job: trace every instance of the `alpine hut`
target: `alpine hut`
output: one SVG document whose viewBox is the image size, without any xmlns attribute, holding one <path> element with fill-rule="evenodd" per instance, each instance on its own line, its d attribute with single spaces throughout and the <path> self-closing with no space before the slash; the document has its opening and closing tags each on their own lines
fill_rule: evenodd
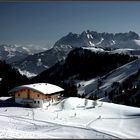
<svg viewBox="0 0 140 140">
<path fill-rule="evenodd" d="M 34 83 L 36 84 L 31 84 L 19 86 L 14 88 L 9 91 L 9 95 L 10 94 L 15 97 L 15 102 L 19 104 L 31 107 L 41 107 L 43 108 L 48 106 L 49 105 L 59 101 L 59 97 L 64 89 L 58 86 L 52 84 L 46 83 Z"/>
</svg>

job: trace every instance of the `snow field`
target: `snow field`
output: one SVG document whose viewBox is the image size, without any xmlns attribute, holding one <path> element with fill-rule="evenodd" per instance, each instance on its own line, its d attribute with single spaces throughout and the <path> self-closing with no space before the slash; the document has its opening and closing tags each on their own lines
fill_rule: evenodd
<svg viewBox="0 0 140 140">
<path fill-rule="evenodd" d="M 140 128 L 140 123 L 139 125 L 140 117 L 140 109 L 138 108 L 125 106 L 123 105 L 119 105 L 111 103 L 106 103 L 99 101 L 95 102 L 91 100 L 83 99 L 85 98 L 69 97 L 71 98 L 66 98 L 57 104 L 49 106 L 47 109 L 39 108 L 34 108 L 12 107 L 0 107 L 0 138 L 97 138 L 102 139 L 107 138 L 111 139 L 112 138 L 139 138 L 140 136 L 139 132 Z"/>
</svg>

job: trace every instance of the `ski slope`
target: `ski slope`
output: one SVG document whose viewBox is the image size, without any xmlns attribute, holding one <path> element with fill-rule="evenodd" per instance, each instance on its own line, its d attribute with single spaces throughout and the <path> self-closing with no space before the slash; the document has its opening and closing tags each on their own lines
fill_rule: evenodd
<svg viewBox="0 0 140 140">
<path fill-rule="evenodd" d="M 75 97 L 71 97 L 63 100 L 59 103 L 51 106 L 47 109 L 37 108 L 28 108 L 18 107 L 14 106 L 0 107 L 0 138 L 58 138 L 78 138 L 107 139 L 130 138 L 139 138 L 140 136 L 139 129 L 140 131 L 140 108 L 124 106 L 125 105 L 119 105 L 111 103 L 106 103 L 99 101 L 95 102 L 91 100 L 83 99 Z M 2 102 L 6 102 L 6 98 L 1 98 Z"/>
<path fill-rule="evenodd" d="M 80 85 L 82 85 L 79 89 L 79 94 L 85 94 L 87 98 L 88 96 L 89 98 L 89 96 L 97 94 L 99 98 L 100 97 L 103 97 L 106 90 L 108 93 L 111 89 L 111 86 L 113 82 L 120 82 L 120 83 L 124 81 L 125 79 L 134 74 L 139 71 L 137 70 L 140 69 L 140 58 L 139 58 L 122 66 L 114 70 L 113 70 L 107 74 L 102 77 L 98 77 L 94 79 L 92 79 L 88 81 L 84 81 L 80 82 Z M 100 86 L 98 90 L 97 89 L 97 85 L 99 80 L 101 80 L 102 81 Z"/>
</svg>

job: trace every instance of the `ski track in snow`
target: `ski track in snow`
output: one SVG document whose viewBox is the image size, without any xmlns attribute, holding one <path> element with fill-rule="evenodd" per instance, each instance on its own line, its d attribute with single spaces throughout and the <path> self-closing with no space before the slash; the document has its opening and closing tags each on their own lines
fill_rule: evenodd
<svg viewBox="0 0 140 140">
<path fill-rule="evenodd" d="M 108 139 L 110 137 L 114 137 L 115 139 L 115 137 L 109 134 L 105 133 L 95 130 L 92 128 L 88 127 L 84 128 L 83 126 L 83 128 L 81 127 L 71 126 L 59 124 L 46 121 L 36 120 L 34 120 L 27 118 L 16 116 L 9 116 L 2 114 L 0 114 L 0 116 L 2 116 L 10 118 L 10 126 L 12 123 L 13 127 L 14 125 L 18 125 L 17 121 L 21 122 L 25 122 L 25 123 L 30 125 L 30 127 L 28 128 L 26 128 L 26 130 L 31 131 L 39 129 L 39 132 L 41 129 L 41 133 L 43 129 L 43 132 L 47 132 L 51 131 L 51 132 L 56 130 L 57 129 L 61 129 L 62 127 L 67 128 L 76 129 L 74 128 L 78 129 L 81 129 L 85 131 L 86 130 L 90 131 L 94 131 L 95 134 L 95 132 L 97 133 L 96 136 L 99 136 L 104 138 L 106 134 L 107 137 L 108 135 Z M 42 125 L 38 125 L 35 123 L 40 123 L 40 122 L 45 124 L 44 126 Z M 7 128 L 4 132 L 6 133 L 7 132 Z M 11 137 L 7 136 L 10 138 L 15 138 L 13 137 L 9 136 Z M 16 123 L 13 122 L 16 121 Z M 24 131 L 25 129 L 25 128 L 23 129 Z M 15 129 L 17 129 L 16 127 Z M 20 123 L 19 124 L 20 126 Z"/>
<path fill-rule="evenodd" d="M 115 139 L 122 138 L 138 138 L 140 134 L 136 132 L 138 132 L 140 127 L 138 122 L 140 121 L 140 108 L 129 107 L 121 105 L 117 105 L 112 103 L 104 103 L 100 101 L 93 107 L 92 105 L 93 101 L 84 99 L 71 97 L 63 100 L 64 106 L 63 110 L 61 107 L 61 101 L 59 104 L 51 106 L 47 109 L 40 109 L 42 108 L 35 109 L 18 107 L 0 107 L 0 138 L 97 138 L 102 139 L 106 138 L 110 139 L 115 138 Z"/>
</svg>

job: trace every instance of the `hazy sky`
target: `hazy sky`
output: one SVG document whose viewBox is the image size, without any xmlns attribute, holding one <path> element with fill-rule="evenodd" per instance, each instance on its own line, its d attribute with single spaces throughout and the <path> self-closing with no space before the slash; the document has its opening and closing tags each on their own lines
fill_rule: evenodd
<svg viewBox="0 0 140 140">
<path fill-rule="evenodd" d="M 67 2 L 51 2 L 27 2 L 21 3 L 23 2 L 17 3 L 13 2 L 11 3 L 5 2 L 7 3 L 0 3 L 0 44 L 4 43 L 9 44 L 22 44 L 20 45 L 29 44 L 33 44 L 38 45 L 42 47 L 46 46 L 51 47 L 57 40 L 66 35 L 70 32 L 79 33 L 83 31 L 88 29 L 92 31 L 116 33 L 117 32 L 125 32 L 134 31 L 140 35 L 140 2 L 114 2 L 104 2 L 106 1 L 99 2 L 95 1 L 89 2 L 84 1 L 84 2 L 80 1 L 74 2 L 75 1 Z"/>
</svg>

